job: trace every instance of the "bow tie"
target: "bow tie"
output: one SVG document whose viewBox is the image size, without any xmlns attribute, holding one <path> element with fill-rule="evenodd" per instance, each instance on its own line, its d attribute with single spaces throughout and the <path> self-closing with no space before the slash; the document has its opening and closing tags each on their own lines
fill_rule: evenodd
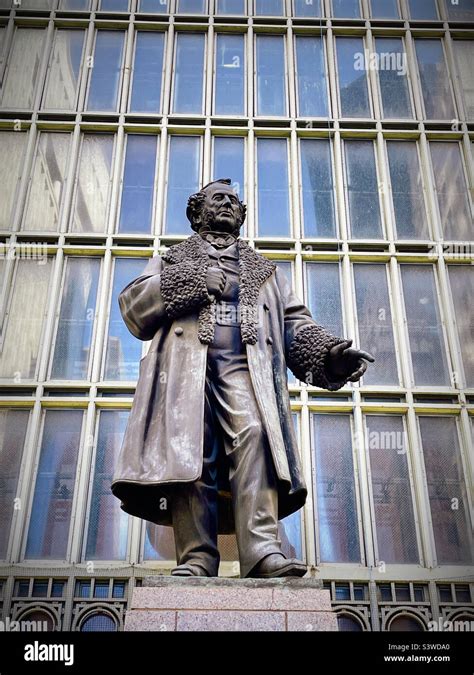
<svg viewBox="0 0 474 675">
<path fill-rule="evenodd" d="M 237 239 L 234 235 L 230 233 L 216 232 L 200 232 L 202 238 L 216 248 L 224 248 L 228 247 L 234 243 Z"/>
</svg>

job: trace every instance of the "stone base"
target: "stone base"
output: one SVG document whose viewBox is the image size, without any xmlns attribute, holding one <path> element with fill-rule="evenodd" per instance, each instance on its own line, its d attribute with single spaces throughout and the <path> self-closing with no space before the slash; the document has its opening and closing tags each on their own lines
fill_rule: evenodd
<svg viewBox="0 0 474 675">
<path fill-rule="evenodd" d="M 281 578 L 265 580 L 253 579 L 207 578 L 197 577 L 184 579 L 170 576 L 151 576 L 143 580 L 143 586 L 133 589 L 131 608 L 126 614 L 125 631 L 338 631 L 336 616 L 331 607 L 329 591 L 323 590 L 321 581 L 314 579 Z"/>
</svg>

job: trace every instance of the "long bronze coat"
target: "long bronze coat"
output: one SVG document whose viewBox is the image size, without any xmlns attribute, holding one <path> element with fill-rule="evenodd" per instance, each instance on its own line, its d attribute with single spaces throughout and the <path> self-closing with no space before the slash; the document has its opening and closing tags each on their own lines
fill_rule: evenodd
<svg viewBox="0 0 474 675">
<path fill-rule="evenodd" d="M 197 234 L 172 247 L 164 257 L 154 256 L 139 277 L 127 285 L 119 296 L 119 303 L 124 321 L 133 335 L 142 340 L 151 340 L 149 350 L 140 363 L 137 387 L 111 489 L 121 501 L 122 509 L 128 513 L 159 524 L 170 525 L 173 488 L 178 484 L 199 479 L 202 469 L 205 383 L 207 351 L 205 319 L 209 320 L 209 304 L 178 316 L 172 311 L 173 279 L 195 292 L 198 276 L 190 283 L 195 269 L 202 280 L 202 268 L 208 264 L 203 242 Z M 268 437 L 279 486 L 279 518 L 285 517 L 303 506 L 307 494 L 291 415 L 287 381 L 287 365 L 299 377 L 315 385 L 334 390 L 342 386 L 345 382 L 332 382 L 326 377 L 324 360 L 328 350 L 341 341 L 315 324 L 309 311 L 296 297 L 284 275 L 274 265 L 239 239 L 240 299 L 245 305 L 254 304 L 255 313 L 242 330 L 247 353 L 250 376 L 258 406 L 256 413 L 264 426 Z M 228 489 L 219 490 L 219 532 L 224 533 L 234 530 Z M 165 279 L 167 267 L 174 266 L 171 272 L 180 274 Z"/>
</svg>

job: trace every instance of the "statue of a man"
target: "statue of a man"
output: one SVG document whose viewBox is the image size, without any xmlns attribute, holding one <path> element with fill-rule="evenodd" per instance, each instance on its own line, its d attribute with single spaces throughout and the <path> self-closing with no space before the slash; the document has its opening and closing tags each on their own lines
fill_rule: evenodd
<svg viewBox="0 0 474 675">
<path fill-rule="evenodd" d="M 151 342 L 147 355 L 141 360 L 138 383 L 112 487 L 127 513 L 174 528 L 177 563 L 171 574 L 181 576 L 218 576 L 217 534 L 235 531 L 242 577 L 302 576 L 307 570 L 304 562 L 284 557 L 278 535 L 278 520 L 302 508 L 307 494 L 292 421 L 287 383 L 287 366 L 301 381 L 333 391 L 361 378 L 373 356 L 351 347 L 352 342 L 333 336 L 314 322 L 308 309 L 297 299 L 284 275 L 273 262 L 259 254 L 238 236 L 247 210 L 232 188 L 230 178 L 214 181 L 189 198 L 186 213 L 195 234 L 149 261 L 145 271 L 122 291 L 118 300 L 124 320 L 134 337 Z"/>
</svg>

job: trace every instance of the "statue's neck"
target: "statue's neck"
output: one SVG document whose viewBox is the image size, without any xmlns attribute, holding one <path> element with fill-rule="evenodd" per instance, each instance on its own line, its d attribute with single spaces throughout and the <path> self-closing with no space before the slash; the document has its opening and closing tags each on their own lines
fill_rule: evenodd
<svg viewBox="0 0 474 675">
<path fill-rule="evenodd" d="M 200 228 L 199 233 L 203 240 L 208 242 L 216 248 L 225 248 L 231 245 L 237 241 L 238 237 L 236 234 L 212 229 L 208 226 L 204 226 Z"/>
</svg>

